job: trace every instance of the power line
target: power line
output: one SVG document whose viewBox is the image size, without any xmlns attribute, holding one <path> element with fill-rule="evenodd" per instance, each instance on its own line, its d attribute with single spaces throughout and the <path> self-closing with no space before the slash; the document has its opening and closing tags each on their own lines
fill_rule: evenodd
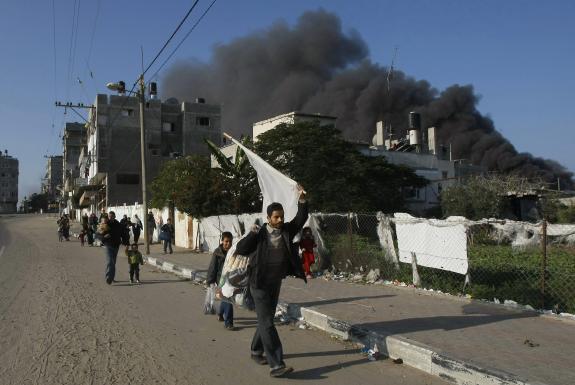
<svg viewBox="0 0 575 385">
<path fill-rule="evenodd" d="M 68 62 L 68 69 L 66 89 L 66 99 L 69 99 L 69 94 L 72 78 L 73 69 L 74 65 L 76 50 L 77 38 L 77 34 L 79 22 L 79 18 L 80 0 L 75 0 L 74 5 L 74 10 L 72 24 L 72 29 L 70 39 L 70 44 Z"/>
<path fill-rule="evenodd" d="M 215 3 L 218 0 L 213 0 L 211 4 L 209 6 L 195 23 L 184 37 L 170 54 L 167 58 L 161 65 L 155 73 L 149 78 L 153 80 L 156 76 L 165 65 L 171 58 L 193 31 L 205 16 Z"/>
<path fill-rule="evenodd" d="M 193 10 L 199 2 L 199 0 L 195 0 L 194 4 L 193 4 L 184 17 L 180 22 L 174 31 L 157 54 L 149 65 L 145 69 L 140 76 L 145 76 L 146 73 L 155 62 L 179 30 L 183 24 L 187 19 Z M 123 108 L 127 102 L 128 98 L 126 97 L 120 108 L 109 124 L 107 124 L 108 128 L 112 126 L 119 116 Z M 128 95 L 132 94 L 135 88 L 138 83 L 140 77 L 139 76 L 133 84 L 131 89 L 128 94 Z"/>
<path fill-rule="evenodd" d="M 187 13 L 176 28 L 172 34 L 157 54 L 152 61 L 143 72 L 141 76 L 145 75 L 150 68 L 155 62 L 167 46 L 189 16 L 198 3 L 199 1 L 200 0 L 196 0 Z"/>
<path fill-rule="evenodd" d="M 56 17 L 55 4 L 55 0 L 52 0 L 52 34 L 53 45 L 54 67 L 54 99 L 57 100 L 57 62 L 56 39 Z M 54 135 L 56 109 L 54 106 L 54 110 L 52 116 L 52 120 L 50 138 L 47 146 L 46 153 L 50 151 L 53 141 Z"/>
</svg>

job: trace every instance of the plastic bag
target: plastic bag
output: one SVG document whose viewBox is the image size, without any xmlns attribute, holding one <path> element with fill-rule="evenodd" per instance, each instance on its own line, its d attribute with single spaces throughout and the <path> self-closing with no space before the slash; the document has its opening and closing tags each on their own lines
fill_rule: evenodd
<svg viewBox="0 0 575 385">
<path fill-rule="evenodd" d="M 236 289 L 235 293 L 229 297 L 223 297 L 220 299 L 224 302 L 228 302 L 234 305 L 237 305 L 251 311 L 255 311 L 255 304 L 252 296 L 250 292 L 249 286 L 240 289 Z"/>
<path fill-rule="evenodd" d="M 208 288 L 206 292 L 206 295 L 204 303 L 204 314 L 215 314 L 216 312 L 214 304 L 215 300 L 215 293 L 216 289 L 215 285 L 211 284 Z"/>
</svg>

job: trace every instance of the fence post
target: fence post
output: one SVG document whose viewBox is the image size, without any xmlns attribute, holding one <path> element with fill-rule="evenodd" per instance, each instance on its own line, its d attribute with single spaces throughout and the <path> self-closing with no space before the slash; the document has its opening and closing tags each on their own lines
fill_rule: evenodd
<svg viewBox="0 0 575 385">
<path fill-rule="evenodd" d="M 349 254 L 351 258 L 352 261 L 354 256 L 353 241 L 352 222 L 352 213 L 348 213 L 348 228 L 349 246 L 350 250 Z"/>
<path fill-rule="evenodd" d="M 547 265 L 547 220 L 544 216 L 542 224 L 542 253 L 541 276 L 541 309 L 544 310 L 545 308 L 545 293 L 546 287 Z"/>
</svg>

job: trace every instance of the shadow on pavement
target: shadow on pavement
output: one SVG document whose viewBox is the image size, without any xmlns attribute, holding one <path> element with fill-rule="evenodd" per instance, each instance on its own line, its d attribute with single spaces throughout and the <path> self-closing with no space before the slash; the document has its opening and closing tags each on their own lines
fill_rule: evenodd
<svg viewBox="0 0 575 385">
<path fill-rule="evenodd" d="M 293 303 L 293 305 L 304 307 L 317 306 L 333 304 L 347 302 L 351 302 L 355 301 L 373 299 L 384 298 L 395 297 L 395 295 L 380 295 L 376 296 L 367 296 L 353 297 L 337 298 L 325 300 L 306 302 Z M 292 303 L 289 304 L 292 305 Z"/>
<path fill-rule="evenodd" d="M 353 325 L 352 329 L 361 330 L 379 331 L 389 335 L 431 330 L 443 330 L 447 331 L 461 329 L 509 320 L 537 317 L 540 316 L 534 312 L 519 312 L 503 311 L 495 309 L 498 314 L 487 314 L 479 307 L 472 304 L 463 307 L 463 311 L 464 315 L 424 317 L 416 318 L 406 318 L 398 320 L 377 322 Z"/>
<path fill-rule="evenodd" d="M 185 280 L 176 279 L 174 280 L 142 280 L 140 284 L 134 283 L 130 283 L 127 281 L 120 281 L 116 283 L 115 283 L 111 286 L 140 286 L 153 284 L 172 283 L 185 283 L 189 281 Z"/>
<path fill-rule="evenodd" d="M 325 375 L 331 372 L 342 369 L 361 364 L 366 364 L 370 362 L 365 357 L 361 357 L 363 358 L 357 360 L 341 363 L 336 363 L 332 365 L 326 365 L 326 366 L 298 371 L 297 370 L 289 374 L 285 377 L 291 379 L 304 380 L 310 380 L 325 379 L 329 378 Z"/>
<path fill-rule="evenodd" d="M 343 350 L 329 351 L 311 352 L 301 353 L 285 354 L 284 357 L 286 359 L 304 357 L 313 357 L 330 356 L 350 354 L 356 354 L 361 353 L 361 349 L 345 349 Z"/>
</svg>

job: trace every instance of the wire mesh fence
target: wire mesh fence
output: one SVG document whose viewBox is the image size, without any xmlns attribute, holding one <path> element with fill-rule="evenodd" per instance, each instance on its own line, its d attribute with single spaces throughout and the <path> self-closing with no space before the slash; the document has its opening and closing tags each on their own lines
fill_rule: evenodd
<svg viewBox="0 0 575 385">
<path fill-rule="evenodd" d="M 428 227 L 406 227 L 397 219 L 374 213 L 313 214 L 312 227 L 318 242 L 319 261 L 318 268 L 330 269 L 336 273 L 365 274 L 371 270 L 379 269 L 379 279 L 399 282 L 453 294 L 469 294 L 474 298 L 500 301 L 509 300 L 538 309 L 551 309 L 557 312 L 575 313 L 575 225 L 554 225 L 543 222 L 536 224 L 508 221 L 485 221 L 475 222 L 462 220 L 459 224 L 442 221 L 416 220 Z M 463 233 L 455 228 L 462 225 Z"/>
</svg>

